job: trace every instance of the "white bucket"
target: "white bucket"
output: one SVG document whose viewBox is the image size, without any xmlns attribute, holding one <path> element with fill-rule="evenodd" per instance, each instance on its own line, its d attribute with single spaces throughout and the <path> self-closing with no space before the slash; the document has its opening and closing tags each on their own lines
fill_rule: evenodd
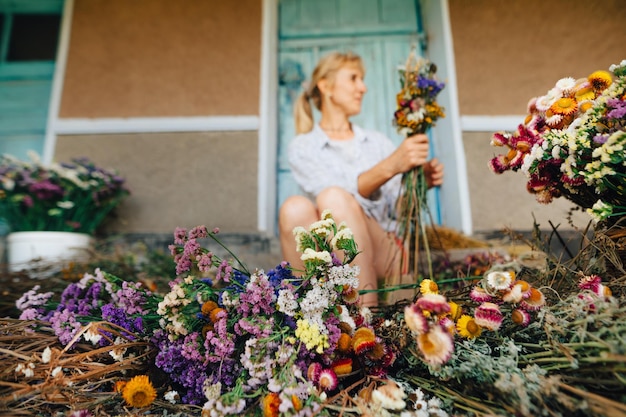
<svg viewBox="0 0 626 417">
<path fill-rule="evenodd" d="M 87 255 L 86 249 L 90 248 L 92 241 L 92 237 L 87 234 L 68 232 L 38 231 L 31 232 L 18 232 L 10 233 L 7 237 L 7 246 L 9 270 L 14 272 L 30 268 L 34 262 L 43 263 L 53 263 L 65 261 L 76 260 L 83 258 Z"/>
</svg>

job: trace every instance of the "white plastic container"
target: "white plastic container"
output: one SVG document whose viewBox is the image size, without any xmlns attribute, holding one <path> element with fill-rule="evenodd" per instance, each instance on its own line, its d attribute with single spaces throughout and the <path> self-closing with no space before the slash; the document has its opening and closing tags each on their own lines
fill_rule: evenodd
<svg viewBox="0 0 626 417">
<path fill-rule="evenodd" d="M 31 268 L 35 262 L 40 265 L 75 260 L 79 260 L 86 257 L 89 249 L 92 243 L 92 237 L 88 234 L 68 232 L 40 231 L 34 231 L 32 232 L 16 232 L 10 233 L 7 237 L 7 253 L 9 270 L 13 272 Z"/>
</svg>

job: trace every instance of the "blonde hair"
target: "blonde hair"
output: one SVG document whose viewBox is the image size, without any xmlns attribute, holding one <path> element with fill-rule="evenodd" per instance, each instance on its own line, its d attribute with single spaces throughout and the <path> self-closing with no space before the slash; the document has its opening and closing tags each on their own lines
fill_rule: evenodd
<svg viewBox="0 0 626 417">
<path fill-rule="evenodd" d="M 322 103 L 322 95 L 317 85 L 322 79 L 328 80 L 332 86 L 336 73 L 343 67 L 348 64 L 356 64 L 364 75 L 365 72 L 363 62 L 359 55 L 349 52 L 344 53 L 340 52 L 333 52 L 326 55 L 319 61 L 312 74 L 311 80 L 308 88 L 303 91 L 297 99 L 294 106 L 294 120 L 297 134 L 306 133 L 312 130 L 314 125 L 313 114 L 311 106 L 311 100 L 316 108 L 321 111 Z"/>
</svg>

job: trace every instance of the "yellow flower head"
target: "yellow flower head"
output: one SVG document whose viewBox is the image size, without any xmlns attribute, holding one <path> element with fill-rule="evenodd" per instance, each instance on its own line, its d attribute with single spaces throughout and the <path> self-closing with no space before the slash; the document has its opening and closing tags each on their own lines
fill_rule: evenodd
<svg viewBox="0 0 626 417">
<path fill-rule="evenodd" d="M 588 80 L 595 91 L 602 91 L 612 84 L 612 77 L 610 72 L 602 70 L 594 72 L 588 76 Z"/>
<path fill-rule="evenodd" d="M 566 97 L 564 97 L 559 99 L 550 107 L 550 111 L 556 114 L 566 116 L 574 114 L 578 110 L 578 106 L 576 100 Z"/>
<path fill-rule="evenodd" d="M 456 326 L 458 334 L 465 338 L 475 338 L 481 335 L 482 329 L 475 321 L 474 318 L 468 315 L 462 315 L 457 322 Z"/>
<path fill-rule="evenodd" d="M 277 393 L 271 392 L 266 395 L 263 399 L 263 417 L 278 417 L 279 413 L 279 408 L 281 403 L 281 399 Z"/>
<path fill-rule="evenodd" d="M 297 326 L 294 334 L 305 344 L 307 349 L 311 351 L 315 350 L 319 354 L 323 353 L 324 349 L 330 347 L 327 335 L 321 334 L 318 325 L 314 323 L 312 325 L 309 321 L 301 319 L 297 321 Z"/>
<path fill-rule="evenodd" d="M 423 279 L 420 285 L 420 292 L 422 295 L 429 294 L 438 294 L 438 286 L 436 282 L 430 279 Z"/>
<path fill-rule="evenodd" d="M 127 404 L 132 407 L 141 408 L 148 407 L 156 398 L 156 392 L 147 375 L 139 375 L 132 378 L 123 388 L 122 395 Z"/>
<path fill-rule="evenodd" d="M 204 302 L 201 307 L 201 311 L 203 315 L 208 317 L 212 311 L 218 307 L 217 303 L 214 301 L 211 300 Z"/>
<path fill-rule="evenodd" d="M 575 92 L 575 97 L 576 101 L 580 102 L 588 100 L 592 100 L 595 99 L 595 94 L 593 88 L 589 87 L 584 87 Z"/>
<path fill-rule="evenodd" d="M 462 312 L 462 308 L 456 303 L 452 301 L 449 301 L 448 303 L 450 307 L 449 316 L 451 320 L 455 321 L 461 316 Z"/>
</svg>

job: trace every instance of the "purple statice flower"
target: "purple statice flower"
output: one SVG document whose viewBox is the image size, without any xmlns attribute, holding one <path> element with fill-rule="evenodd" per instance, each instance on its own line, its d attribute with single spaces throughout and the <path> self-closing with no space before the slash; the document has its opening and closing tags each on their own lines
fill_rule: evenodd
<svg viewBox="0 0 626 417">
<path fill-rule="evenodd" d="M 101 311 L 101 315 L 103 319 L 127 330 L 131 333 L 123 335 L 132 339 L 136 339 L 133 333 L 143 333 L 143 318 L 140 316 L 134 317 L 130 316 L 121 308 L 116 307 L 113 303 L 109 303 L 102 306 Z"/>
<path fill-rule="evenodd" d="M 623 119 L 626 115 L 626 102 L 621 100 L 617 98 L 612 98 L 607 100 L 606 107 L 612 109 L 607 113 L 607 117 L 613 119 Z"/>
<path fill-rule="evenodd" d="M 334 315 L 330 315 L 324 323 L 328 331 L 328 340 L 330 347 L 323 352 L 327 355 L 331 355 L 334 351 L 338 343 L 338 341 L 341 335 L 341 330 L 339 326 L 340 322 L 339 318 Z"/>
<path fill-rule="evenodd" d="M 181 355 L 188 360 L 204 362 L 204 356 L 199 350 L 201 345 L 198 340 L 200 335 L 198 332 L 193 332 L 185 336 L 182 343 L 181 350 Z"/>
<path fill-rule="evenodd" d="M 170 249 L 172 250 L 172 255 L 174 255 L 174 261 L 176 264 L 176 274 L 179 275 L 187 271 L 191 270 L 192 263 L 191 259 L 182 252 L 178 254 L 176 251 L 177 247 L 173 245 L 170 245 Z"/>
<path fill-rule="evenodd" d="M 280 288 L 282 282 L 288 280 L 293 280 L 294 276 L 289 264 L 287 261 L 283 261 L 273 269 L 266 273 L 271 285 L 276 289 Z"/>
<path fill-rule="evenodd" d="M 84 316 L 88 316 L 94 309 L 98 307 L 99 301 L 99 297 L 102 290 L 102 282 L 95 282 L 88 288 L 84 296 L 82 296 L 78 303 L 76 311 L 78 315 Z"/>
<path fill-rule="evenodd" d="M 197 264 L 198 268 L 201 272 L 209 272 L 212 266 L 213 254 L 212 255 L 211 251 L 200 256 L 200 259 L 199 259 Z"/>
<path fill-rule="evenodd" d="M 190 230 L 188 235 L 189 239 L 198 239 L 205 238 L 208 236 L 208 232 L 206 226 L 202 225 L 203 226 L 197 226 L 193 228 Z"/>
<path fill-rule="evenodd" d="M 81 299 L 83 294 L 83 290 L 78 283 L 71 283 L 62 291 L 60 303 L 57 308 L 57 311 L 66 310 L 73 312 L 77 312 L 79 302 Z"/>
<path fill-rule="evenodd" d="M 607 141 L 609 136 L 605 134 L 598 134 L 593 137 L 593 142 L 597 144 L 603 144 Z"/>
<path fill-rule="evenodd" d="M 222 261 L 218 267 L 215 279 L 218 283 L 221 280 L 225 282 L 230 282 L 231 277 L 233 273 L 233 269 L 231 265 L 229 264 L 227 260 L 222 260 Z"/>
<path fill-rule="evenodd" d="M 237 308 L 237 312 L 243 317 L 262 314 L 271 315 L 275 312 L 274 302 L 276 301 L 276 294 L 266 275 L 255 275 L 250 278 L 245 291 L 240 294 L 239 301 Z"/>
<path fill-rule="evenodd" d="M 41 320 L 43 312 L 39 309 L 33 308 L 27 308 L 22 311 L 19 317 L 20 320 Z"/>
<path fill-rule="evenodd" d="M 62 197 L 64 193 L 63 188 L 56 184 L 54 184 L 48 180 L 44 180 L 33 184 L 29 186 L 28 191 L 38 199 L 41 200 L 47 200 Z"/>
<path fill-rule="evenodd" d="M 74 313 L 66 309 L 53 312 L 49 320 L 54 331 L 62 344 L 66 345 L 71 341 L 82 326 L 77 320 Z"/>
<path fill-rule="evenodd" d="M 39 293 L 38 292 L 42 286 L 37 285 L 22 295 L 16 302 L 16 306 L 18 309 L 23 311 L 29 308 L 36 307 L 40 307 L 45 305 L 50 299 L 53 295 L 53 292 Z"/>
<path fill-rule="evenodd" d="M 235 343 L 235 335 L 228 333 L 227 326 L 227 317 L 223 317 L 214 324 L 214 330 L 206 332 L 204 346 L 206 350 L 206 354 L 205 358 L 208 363 L 218 363 L 226 358 L 233 356 L 236 348 Z"/>
<path fill-rule="evenodd" d="M 184 245 L 187 239 L 187 229 L 179 227 L 176 227 L 174 233 L 174 244 L 177 245 Z"/>
<path fill-rule="evenodd" d="M 274 329 L 274 317 L 267 318 L 262 316 L 255 316 L 247 318 L 241 318 L 235 325 L 234 329 L 237 334 L 241 336 L 247 334 L 249 334 L 258 339 L 268 338 L 272 333 Z"/>
<path fill-rule="evenodd" d="M 124 310 L 128 315 L 139 314 L 147 314 L 148 310 L 144 309 L 146 301 L 146 297 L 148 297 L 152 294 L 148 291 L 144 293 L 141 289 L 141 283 L 133 283 L 124 281 L 121 288 L 116 291 L 112 296 L 112 299 L 118 307 Z"/>
<path fill-rule="evenodd" d="M 181 397 L 182 401 L 189 404 L 202 404 L 206 399 L 203 392 L 203 388 L 207 375 L 203 357 L 198 358 L 194 355 L 189 355 L 190 351 L 188 346 L 185 346 L 190 342 L 188 338 L 170 341 L 165 332 L 158 332 L 152 340 L 158 349 L 158 353 L 155 359 L 155 365 L 167 373 L 173 382 L 180 385 L 184 391 Z"/>
<path fill-rule="evenodd" d="M 189 239 L 184 245 L 183 253 L 188 257 L 191 259 L 196 259 L 196 257 L 201 255 L 201 246 L 197 241 L 196 239 Z"/>
<path fill-rule="evenodd" d="M 419 76 L 417 80 L 417 87 L 424 90 L 428 90 L 428 96 L 433 97 L 439 94 L 439 93 L 446 85 L 442 82 L 438 82 L 437 80 L 427 77 Z"/>
</svg>

